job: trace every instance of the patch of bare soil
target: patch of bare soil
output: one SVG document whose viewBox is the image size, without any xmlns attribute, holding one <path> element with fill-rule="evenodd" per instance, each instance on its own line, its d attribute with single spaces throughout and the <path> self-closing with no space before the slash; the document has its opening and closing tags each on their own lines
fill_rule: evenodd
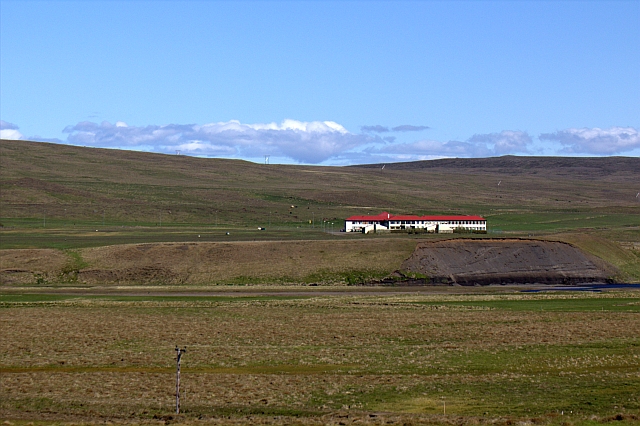
<svg viewBox="0 0 640 426">
<path fill-rule="evenodd" d="M 94 269 L 82 270 L 78 272 L 78 279 L 83 281 L 92 282 L 134 282 L 153 283 L 160 282 L 164 284 L 178 284 L 182 282 L 181 276 L 173 271 L 169 268 L 158 266 L 146 266 L 142 267 L 137 267 L 114 270 L 96 270 Z"/>
<path fill-rule="evenodd" d="M 470 285 L 543 283 L 544 284 L 572 284 L 594 282 L 608 282 L 613 274 L 613 269 L 599 260 L 584 253 L 568 243 L 548 241 L 508 239 L 476 240 L 454 239 L 450 240 L 421 243 L 409 259 L 403 263 L 400 275 L 407 277 L 421 277 L 413 280 L 417 284 L 451 284 Z"/>
<path fill-rule="evenodd" d="M 68 263 L 68 257 L 61 251 L 50 249 L 17 249 L 15 250 L 0 250 L 0 285 L 10 285 L 29 284 L 35 282 L 38 277 L 46 277 L 50 275 L 52 271 L 62 271 Z"/>
</svg>

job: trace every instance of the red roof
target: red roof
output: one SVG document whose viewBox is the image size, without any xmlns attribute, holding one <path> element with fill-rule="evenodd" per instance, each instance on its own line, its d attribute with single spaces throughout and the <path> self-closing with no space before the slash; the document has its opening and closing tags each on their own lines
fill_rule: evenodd
<svg viewBox="0 0 640 426">
<path fill-rule="evenodd" d="M 353 216 L 346 219 L 346 220 L 355 221 L 385 221 L 389 219 L 391 215 L 387 212 L 383 212 L 376 216 Z"/>
<path fill-rule="evenodd" d="M 439 216 L 431 215 L 427 216 L 407 215 L 392 215 L 386 212 L 383 212 L 375 216 L 352 216 L 346 219 L 348 221 L 385 221 L 389 220 L 400 221 L 414 220 L 427 221 L 446 221 L 467 220 L 483 221 L 487 220 L 480 216 L 465 216 L 461 215 L 455 216 Z"/>
</svg>

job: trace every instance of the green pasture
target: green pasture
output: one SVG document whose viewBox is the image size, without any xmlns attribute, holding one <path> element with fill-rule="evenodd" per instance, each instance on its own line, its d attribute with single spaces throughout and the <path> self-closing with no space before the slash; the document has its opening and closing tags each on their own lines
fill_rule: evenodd
<svg viewBox="0 0 640 426">
<path fill-rule="evenodd" d="M 0 294 L 0 307 L 11 307 L 18 303 L 22 306 L 35 306 L 60 302 L 89 302 L 93 301 L 114 302 L 180 302 L 201 303 L 205 308 L 207 303 L 230 302 L 264 301 L 277 300 L 289 300 L 304 299 L 312 297 L 314 295 L 304 296 L 280 296 L 276 295 L 262 296 L 243 295 L 233 296 L 170 296 L 164 295 L 160 296 L 156 295 L 135 296 L 123 295 L 85 295 L 55 294 L 41 294 L 37 293 L 27 294 Z"/>
<path fill-rule="evenodd" d="M 614 229 L 634 228 L 640 237 L 640 213 L 608 213 L 574 212 L 512 212 L 506 213 L 487 215 L 487 224 L 489 232 L 501 231 L 506 232 L 537 232 L 552 233 L 576 230 L 588 231 L 606 228 Z"/>
<path fill-rule="evenodd" d="M 437 303 L 423 302 L 424 304 L 435 307 L 440 306 L 463 306 L 502 310 L 517 311 L 550 312 L 627 312 L 640 313 L 640 301 L 636 298 L 583 298 L 574 295 L 578 292 L 572 291 L 567 293 L 569 296 L 565 299 L 555 299 L 505 300 L 488 300 L 476 302 L 468 301 L 454 301 Z"/>
<path fill-rule="evenodd" d="M 0 249 L 19 248 L 56 248 L 63 249 L 125 244 L 158 242 L 231 241 L 269 241 L 303 239 L 308 240 L 338 238 L 374 238 L 378 237 L 442 238 L 443 235 L 426 234 L 386 233 L 364 235 L 359 233 L 349 234 L 339 232 L 345 225 L 341 219 L 325 223 L 273 223 L 272 225 L 252 226 L 213 225 L 208 223 L 181 223 L 161 226 L 157 223 L 134 224 L 130 222 L 120 223 L 108 221 L 103 225 L 101 221 L 78 221 L 74 223 L 58 219 L 48 220 L 45 227 L 41 218 L 0 218 L 4 227 L 0 229 Z M 535 235 L 540 236 L 568 232 L 579 232 L 603 236 L 608 239 L 636 241 L 640 238 L 640 215 L 626 213 L 616 214 L 563 213 L 524 213 L 512 212 L 487 216 L 488 230 L 487 235 L 448 235 L 449 238 L 458 236 L 479 238 L 512 236 L 517 237 Z"/>
<path fill-rule="evenodd" d="M 193 224 L 184 224 L 180 226 L 163 227 L 155 226 L 145 227 L 141 226 L 89 225 L 83 222 L 82 226 L 71 227 L 29 228 L 7 227 L 0 232 L 0 249 L 39 248 L 69 249 L 89 247 L 96 247 L 112 245 L 163 242 L 213 242 L 236 241 L 271 241 L 303 239 L 307 240 L 328 239 L 336 237 L 320 228 L 279 226 L 260 230 L 256 227 L 228 227 Z M 342 234 L 342 237 L 351 238 L 363 235 L 359 234 L 348 235 Z"/>
</svg>

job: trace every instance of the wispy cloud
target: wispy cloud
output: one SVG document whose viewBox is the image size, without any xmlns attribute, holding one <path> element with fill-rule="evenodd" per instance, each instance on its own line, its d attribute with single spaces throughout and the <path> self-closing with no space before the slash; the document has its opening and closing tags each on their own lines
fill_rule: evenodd
<svg viewBox="0 0 640 426">
<path fill-rule="evenodd" d="M 622 153 L 634 150 L 640 148 L 640 134 L 639 130 L 632 127 L 612 127 L 608 129 L 592 128 L 572 128 L 554 132 L 555 133 L 544 133 L 539 135 L 539 139 L 558 142 L 564 147 L 561 152 L 568 154 L 575 153 L 581 153 L 601 155 L 609 155 Z"/>
<path fill-rule="evenodd" d="M 389 132 L 389 128 L 385 126 L 379 125 L 369 125 L 367 126 L 361 126 L 361 131 L 365 133 L 382 133 Z"/>
<path fill-rule="evenodd" d="M 370 136 L 349 133 L 343 126 L 331 121 L 302 122 L 294 120 L 285 120 L 281 123 L 253 124 L 244 124 L 234 120 L 227 122 L 212 123 L 203 125 L 190 124 L 186 125 L 171 124 L 163 126 L 153 125 L 141 127 L 128 125 L 122 122 L 115 123 L 103 122 L 99 124 L 91 122 L 83 122 L 65 128 L 64 132 L 69 134 L 68 139 L 72 144 L 108 147 L 118 147 L 149 150 L 170 153 L 177 151 L 191 155 L 218 156 L 237 156 L 247 158 L 256 158 L 266 154 L 276 157 L 287 157 L 302 163 L 319 163 L 341 153 L 373 141 Z"/>
<path fill-rule="evenodd" d="M 528 153 L 528 145 L 532 144 L 532 139 L 526 132 L 504 130 L 500 133 L 480 134 L 476 134 L 467 141 L 473 144 L 483 144 L 491 146 L 494 155 L 500 155 L 516 153 Z"/>
<path fill-rule="evenodd" d="M 3 120 L 0 120 L 0 139 L 4 139 L 19 140 L 24 138 L 21 132 L 18 131 L 19 127 L 13 123 L 7 122 Z"/>
<path fill-rule="evenodd" d="M 365 133 L 376 133 L 397 132 L 410 132 L 421 131 L 426 130 L 430 128 L 429 126 L 417 125 L 412 125 L 404 124 L 406 125 L 401 125 L 390 128 L 386 126 L 380 125 L 371 125 L 361 126 L 361 131 Z"/>
<path fill-rule="evenodd" d="M 410 158 L 431 157 L 484 157 L 492 155 L 492 151 L 482 144 L 476 144 L 468 142 L 454 141 L 443 142 L 431 140 L 423 140 L 410 143 L 389 145 L 378 149 L 375 153 L 379 154 L 396 156 L 403 161 Z"/>
<path fill-rule="evenodd" d="M 477 134 L 465 141 L 453 141 L 444 142 L 432 140 L 422 140 L 411 143 L 394 144 L 381 147 L 371 152 L 382 155 L 393 155 L 403 159 L 413 156 L 417 159 L 425 157 L 483 157 L 527 152 L 528 145 L 532 143 L 532 139 L 526 132 L 505 130 L 499 133 L 483 134 Z"/>
<path fill-rule="evenodd" d="M 417 125 L 419 126 L 413 125 L 398 125 L 400 126 L 393 127 L 391 130 L 395 132 L 406 132 L 421 131 L 426 130 L 430 128 L 429 126 Z"/>
</svg>

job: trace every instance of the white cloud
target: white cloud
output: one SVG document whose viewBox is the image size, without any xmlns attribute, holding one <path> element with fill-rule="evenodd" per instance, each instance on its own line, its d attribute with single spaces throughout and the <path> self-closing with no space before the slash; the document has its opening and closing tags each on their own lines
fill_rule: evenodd
<svg viewBox="0 0 640 426">
<path fill-rule="evenodd" d="M 103 122 L 99 124 L 91 122 L 82 122 L 72 126 L 67 126 L 63 131 L 69 134 L 68 141 L 73 144 L 132 149 L 151 146 L 153 151 L 171 153 L 179 150 L 182 154 L 213 156 L 238 156 L 244 158 L 255 158 L 270 154 L 275 157 L 287 157 L 302 163 L 318 163 L 339 154 L 370 142 L 372 138 L 368 136 L 352 134 L 339 124 L 331 121 L 322 121 L 304 122 L 288 119 L 279 124 L 273 123 L 243 124 L 236 120 L 200 125 L 179 125 L 173 124 L 162 126 L 152 125 L 143 127 L 129 126 L 122 122 L 114 124 Z"/>
<path fill-rule="evenodd" d="M 564 147 L 561 152 L 569 154 L 576 153 L 583 153 L 601 155 L 611 155 L 631 151 L 640 148 L 640 132 L 636 129 L 632 127 L 612 127 L 608 129 L 592 128 L 572 128 L 551 133 L 541 134 L 538 139 L 558 142 Z"/>
<path fill-rule="evenodd" d="M 20 140 L 24 138 L 24 137 L 18 130 L 10 129 L 3 129 L 1 130 L 0 131 L 0 139 L 16 140 Z"/>
<path fill-rule="evenodd" d="M 19 127 L 13 123 L 7 122 L 3 120 L 0 120 L 0 139 L 4 139 L 17 140 L 23 139 L 25 137 L 18 131 Z"/>
<path fill-rule="evenodd" d="M 391 154 L 397 157 L 405 160 L 409 158 L 417 158 L 435 156 L 458 157 L 481 157 L 491 155 L 491 151 L 481 144 L 474 144 L 467 142 L 453 141 L 443 142 L 431 140 L 422 140 L 411 143 L 388 145 L 378 151 L 383 154 Z"/>
<path fill-rule="evenodd" d="M 349 151 L 331 158 L 331 165 L 345 166 L 359 164 L 379 164 L 399 162 L 420 161 L 447 158 L 452 156 L 437 154 L 420 154 L 408 152 L 393 152 L 387 153 L 376 147 L 370 147 L 359 151 Z"/>
<path fill-rule="evenodd" d="M 422 140 L 411 143 L 397 144 L 391 144 L 369 151 L 374 154 L 390 156 L 398 161 L 417 161 L 423 159 L 428 159 L 448 157 L 480 157 L 497 156 L 507 154 L 527 152 L 527 146 L 532 143 L 532 139 L 526 132 L 505 130 L 499 133 L 483 134 L 477 134 L 465 141 L 452 141 L 444 142 L 432 140 Z"/>
<path fill-rule="evenodd" d="M 532 144 L 532 139 L 526 132 L 504 130 L 499 133 L 481 134 L 477 134 L 471 137 L 468 141 L 474 144 L 488 144 L 492 146 L 493 155 L 500 155 L 516 153 L 528 153 L 528 145 Z"/>
<path fill-rule="evenodd" d="M 173 148 L 180 153 L 193 155 L 216 156 L 232 156 L 237 153 L 233 147 L 219 146 L 209 143 L 201 141 L 193 141 L 177 145 L 167 146 L 166 145 L 165 150 L 169 150 Z"/>
<path fill-rule="evenodd" d="M 403 125 L 396 126 L 390 129 L 389 127 L 381 125 L 371 125 L 361 126 L 361 131 L 364 133 L 384 133 L 392 131 L 393 132 L 414 132 L 426 130 L 431 128 L 429 126 L 419 125 L 412 125 L 407 124 Z"/>
<path fill-rule="evenodd" d="M 343 165 L 370 163 L 385 163 L 397 161 L 415 161 L 451 157 L 485 157 L 522 153 L 530 155 L 537 152 L 531 137 L 526 132 L 507 130 L 495 133 L 476 134 L 465 141 L 450 140 L 445 142 L 428 139 L 414 141 L 378 134 L 390 131 L 416 131 L 427 126 L 402 125 L 391 129 L 383 126 L 364 126 L 360 134 L 351 133 L 344 126 L 332 121 L 319 121 L 305 122 L 288 119 L 281 122 L 246 124 L 236 120 L 204 124 L 131 126 L 122 121 L 97 123 L 86 121 L 65 128 L 63 132 L 68 134 L 66 141 L 32 136 L 25 138 L 19 131 L 18 125 L 0 120 L 0 134 L 3 139 L 27 139 L 88 146 L 125 149 L 173 154 L 177 151 L 184 155 L 211 156 L 230 158 L 259 159 L 266 155 L 284 162 Z M 589 153 L 599 155 L 609 155 L 640 150 L 640 131 L 631 127 L 613 127 L 609 129 L 568 129 L 538 136 L 540 141 L 555 141 L 563 148 L 559 153 L 568 154 Z"/>
<path fill-rule="evenodd" d="M 431 140 L 422 140 L 410 143 L 395 143 L 395 139 L 385 139 L 365 134 L 353 134 L 337 123 L 329 121 L 303 122 L 289 119 L 279 123 L 244 124 L 236 120 L 198 125 L 129 126 L 122 122 L 114 124 L 107 122 L 100 123 L 82 122 L 64 129 L 72 144 L 146 150 L 168 153 L 179 152 L 188 155 L 257 158 L 267 155 L 277 158 L 288 158 L 297 162 L 315 164 L 331 159 L 331 163 L 368 160 L 372 162 L 381 161 L 405 161 L 449 157 L 483 157 L 508 153 L 525 152 L 531 139 L 525 132 L 511 131 L 475 136 L 464 142 L 456 141 L 443 142 Z"/>
</svg>

